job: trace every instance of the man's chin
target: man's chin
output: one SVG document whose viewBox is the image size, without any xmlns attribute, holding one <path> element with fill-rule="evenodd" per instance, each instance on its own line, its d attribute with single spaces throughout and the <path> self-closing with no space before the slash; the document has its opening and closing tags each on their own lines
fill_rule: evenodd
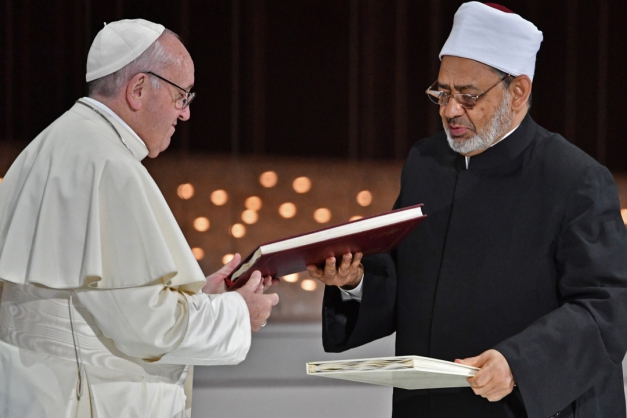
<svg viewBox="0 0 627 418">
<path fill-rule="evenodd" d="M 159 148 L 155 149 L 149 150 L 148 157 L 151 158 L 155 158 L 161 153 L 167 149 L 170 144 L 170 138 L 168 135 L 167 137 L 163 139 Z"/>
<path fill-rule="evenodd" d="M 162 141 L 160 151 L 161 152 L 165 151 L 169 146 L 171 142 L 171 136 L 172 136 L 169 132 L 168 134 Z M 172 130 L 172 135 L 174 131 L 175 130 Z"/>
<path fill-rule="evenodd" d="M 447 140 L 449 145 L 452 150 L 463 155 L 467 156 L 476 155 L 482 152 L 490 146 L 488 145 L 486 146 L 485 142 L 482 138 L 477 135 L 468 138 L 462 137 L 452 137 L 447 131 Z"/>
</svg>

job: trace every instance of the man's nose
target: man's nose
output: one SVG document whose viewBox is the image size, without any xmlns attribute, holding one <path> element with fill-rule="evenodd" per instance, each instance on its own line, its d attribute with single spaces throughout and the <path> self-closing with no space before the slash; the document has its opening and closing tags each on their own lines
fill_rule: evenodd
<svg viewBox="0 0 627 418">
<path fill-rule="evenodd" d="M 181 111 L 178 118 L 183 121 L 187 121 L 189 119 L 191 115 L 190 106 L 187 106 L 186 108 Z"/>
<path fill-rule="evenodd" d="M 465 109 L 452 97 L 450 97 L 448 103 L 444 106 L 440 106 L 440 114 L 442 118 L 451 119 L 462 115 L 465 113 Z"/>
</svg>

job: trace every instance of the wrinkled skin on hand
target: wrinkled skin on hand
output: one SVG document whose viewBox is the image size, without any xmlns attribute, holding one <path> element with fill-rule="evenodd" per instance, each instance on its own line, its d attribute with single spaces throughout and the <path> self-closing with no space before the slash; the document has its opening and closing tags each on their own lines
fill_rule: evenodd
<svg viewBox="0 0 627 418">
<path fill-rule="evenodd" d="M 347 290 L 357 287 L 361 281 L 364 271 L 361 262 L 363 254 L 357 251 L 354 256 L 350 253 L 344 254 L 339 266 L 336 267 L 336 257 L 331 257 L 327 258 L 323 269 L 315 265 L 307 265 L 307 272 L 311 278 L 319 280 L 326 285 L 331 286 L 337 286 Z"/>
<path fill-rule="evenodd" d="M 280 281 L 269 276 L 262 278 L 259 271 L 254 271 L 247 283 L 240 288 L 236 290 L 244 299 L 247 305 L 250 317 L 252 331 L 258 331 L 266 322 L 272 311 L 272 307 L 278 304 L 279 298 L 276 293 L 270 294 L 263 294 L 267 289 Z M 227 263 L 220 269 L 206 278 L 207 282 L 201 292 L 208 294 L 219 294 L 227 291 L 225 280 L 239 264 L 241 260 L 240 254 L 235 254 L 232 260 Z"/>
<path fill-rule="evenodd" d="M 512 392 L 515 385 L 515 380 L 508 363 L 504 356 L 496 350 L 490 349 L 475 357 L 454 360 L 457 363 L 464 364 L 480 368 L 476 375 L 467 379 L 473 389 L 474 393 L 487 399 L 491 402 L 499 401 Z"/>
<path fill-rule="evenodd" d="M 216 294 L 223 293 L 227 291 L 225 280 L 238 265 L 241 261 L 241 256 L 237 252 L 231 260 L 216 272 L 206 277 L 207 283 L 202 289 L 202 292 L 208 294 Z M 264 279 L 264 291 L 273 285 L 278 284 L 279 279 L 266 276 Z"/>
<path fill-rule="evenodd" d="M 266 280 L 262 278 L 259 271 L 255 271 L 245 285 L 236 290 L 244 299 L 248 307 L 250 318 L 252 331 L 257 331 L 264 326 L 272 311 L 272 307 L 278 304 L 279 298 L 276 293 L 268 294 L 263 294 Z M 272 283 L 271 278 L 269 283 Z"/>
</svg>

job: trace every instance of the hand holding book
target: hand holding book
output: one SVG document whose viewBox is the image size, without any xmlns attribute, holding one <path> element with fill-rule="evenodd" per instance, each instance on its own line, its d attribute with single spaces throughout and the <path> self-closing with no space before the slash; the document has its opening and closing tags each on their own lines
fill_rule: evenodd
<svg viewBox="0 0 627 418">
<path fill-rule="evenodd" d="M 464 359 L 456 359 L 455 363 L 478 368 L 476 375 L 467 379 L 475 394 L 483 397 L 492 402 L 498 401 L 511 393 L 516 385 L 515 380 L 506 358 L 498 351 L 490 349 L 477 356 Z"/>
<path fill-rule="evenodd" d="M 307 265 L 307 271 L 310 277 L 322 281 L 325 285 L 341 287 L 346 290 L 352 289 L 359 285 L 364 274 L 364 269 L 360 262 L 364 254 L 358 251 L 354 256 L 350 253 L 343 254 L 339 267 L 336 263 L 336 257 L 330 257 L 325 260 L 325 266 L 322 268 L 314 264 Z"/>
<path fill-rule="evenodd" d="M 305 271 L 308 265 L 322 265 L 328 258 L 331 265 L 334 261 L 329 260 L 347 254 L 362 253 L 366 255 L 390 251 L 425 218 L 421 210 L 421 205 L 415 205 L 363 219 L 260 245 L 254 252 L 247 256 L 227 279 L 227 285 L 231 290 L 242 286 L 256 269 L 264 276 L 281 277 L 288 274 Z M 354 259 L 349 263 L 349 271 L 344 268 L 339 273 L 355 272 Z"/>
</svg>

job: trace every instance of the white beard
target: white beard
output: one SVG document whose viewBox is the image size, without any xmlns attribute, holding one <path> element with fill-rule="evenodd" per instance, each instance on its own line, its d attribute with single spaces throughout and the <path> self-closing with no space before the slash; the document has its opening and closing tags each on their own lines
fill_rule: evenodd
<svg viewBox="0 0 627 418">
<path fill-rule="evenodd" d="M 448 127 L 444 123 L 444 128 L 446 132 L 448 142 L 451 149 L 458 153 L 466 155 L 478 151 L 483 151 L 493 145 L 497 139 L 505 134 L 510 127 L 514 116 L 509 109 L 508 100 L 509 102 L 509 93 L 506 89 L 502 99 L 493 117 L 482 130 L 472 137 L 468 138 L 455 138 L 451 137 Z M 474 130 L 474 126 L 469 127 Z"/>
</svg>

